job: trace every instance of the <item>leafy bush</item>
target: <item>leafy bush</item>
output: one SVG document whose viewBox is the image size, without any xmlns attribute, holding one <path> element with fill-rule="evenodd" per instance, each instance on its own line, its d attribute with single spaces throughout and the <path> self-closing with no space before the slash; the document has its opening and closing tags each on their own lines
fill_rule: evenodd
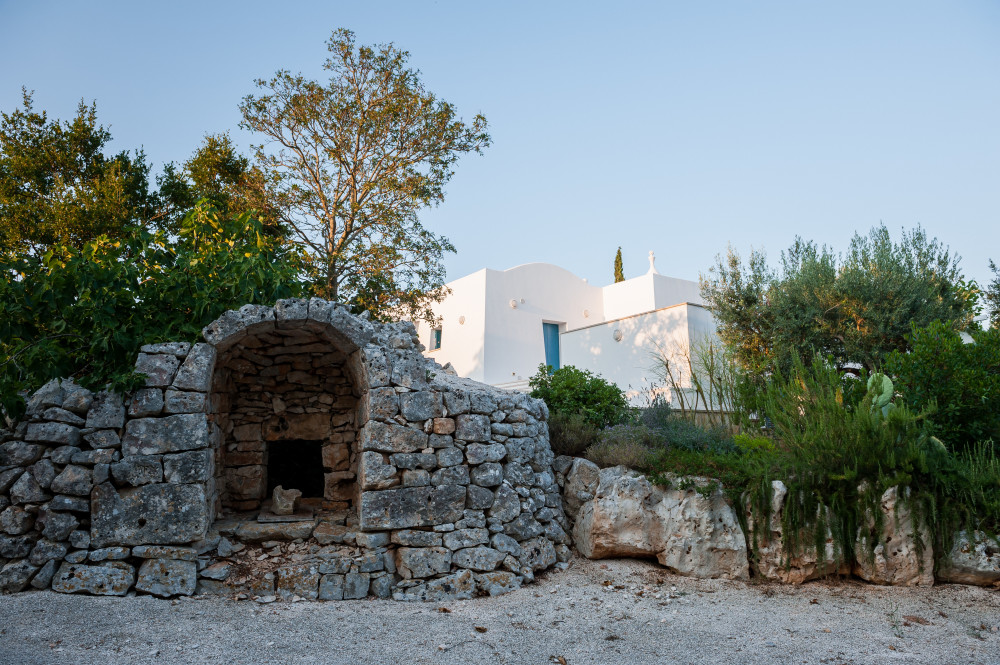
<svg viewBox="0 0 1000 665">
<path fill-rule="evenodd" d="M 550 373 L 548 365 L 540 365 L 537 373 L 530 379 L 529 384 L 532 389 L 531 396 L 543 399 L 551 412 L 560 412 L 566 414 L 580 413 L 594 427 L 601 428 L 621 422 L 630 412 L 624 392 L 614 384 L 587 370 L 578 369 L 573 366 L 567 366 Z"/>
<path fill-rule="evenodd" d="M 118 390 L 134 387 L 138 383 L 131 370 L 141 344 L 198 339 L 202 327 L 229 309 L 248 303 L 273 303 L 278 299 L 305 294 L 307 288 L 301 281 L 301 256 L 277 239 L 263 235 L 260 222 L 247 214 L 235 218 L 222 216 L 212 206 L 200 205 L 185 218 L 175 243 L 162 233 L 151 234 L 141 229 L 116 241 L 102 237 L 75 247 L 57 244 L 41 255 L 9 251 L 0 253 L 0 313 L 0 406 L 11 417 L 16 417 L 24 405 L 19 393 L 35 389 L 54 377 L 72 377 L 86 387 L 102 387 L 109 382 Z"/>
<path fill-rule="evenodd" d="M 588 421 L 582 413 L 567 413 L 553 410 L 548 421 L 550 441 L 553 452 L 558 455 L 582 456 L 585 450 L 596 443 L 600 437 L 600 430 Z"/>
<path fill-rule="evenodd" d="M 600 432 L 600 441 L 586 449 L 586 458 L 603 468 L 621 465 L 634 469 L 644 471 L 649 469 L 654 450 L 662 445 L 657 432 L 641 424 L 625 423 L 606 428 Z"/>
<path fill-rule="evenodd" d="M 717 452 L 731 452 L 733 448 L 732 438 L 723 426 L 717 425 L 707 426 L 699 425 L 689 417 L 676 413 L 662 396 L 658 396 L 649 406 L 639 411 L 638 418 L 639 422 L 656 432 L 662 446 L 691 450 L 709 450 Z"/>
<path fill-rule="evenodd" d="M 886 371 L 894 377 L 904 402 L 913 409 L 933 409 L 930 417 L 932 433 L 954 450 L 965 450 L 980 441 L 1000 441 L 1000 328 L 972 334 L 975 343 L 966 344 L 950 326 L 941 322 L 935 322 L 924 328 L 914 327 L 907 339 L 912 349 L 909 353 L 895 352 L 887 360 Z"/>
</svg>

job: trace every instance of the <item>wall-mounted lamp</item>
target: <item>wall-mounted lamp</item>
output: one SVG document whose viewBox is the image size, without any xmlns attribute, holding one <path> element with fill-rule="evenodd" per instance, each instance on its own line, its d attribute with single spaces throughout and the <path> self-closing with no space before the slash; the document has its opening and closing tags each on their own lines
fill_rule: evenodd
<svg viewBox="0 0 1000 665">
<path fill-rule="evenodd" d="M 464 315 L 460 315 L 458 319 L 458 323 L 461 325 L 464 325 L 466 318 Z"/>
<path fill-rule="evenodd" d="M 512 299 L 509 301 L 509 305 L 512 309 L 516 309 L 518 305 L 518 303 L 516 299 Z"/>
<path fill-rule="evenodd" d="M 616 328 L 613 332 L 613 339 L 617 342 L 621 342 L 623 338 L 623 334 L 621 330 Z"/>
</svg>

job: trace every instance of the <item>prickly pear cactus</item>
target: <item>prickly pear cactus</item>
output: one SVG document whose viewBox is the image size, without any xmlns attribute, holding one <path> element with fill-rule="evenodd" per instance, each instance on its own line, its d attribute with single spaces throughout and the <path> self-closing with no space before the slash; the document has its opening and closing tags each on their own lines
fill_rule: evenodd
<svg viewBox="0 0 1000 665">
<path fill-rule="evenodd" d="M 894 395 L 894 388 L 892 380 L 883 374 L 875 372 L 868 379 L 867 386 L 869 393 L 876 393 L 873 398 L 872 405 L 872 413 L 879 409 L 884 417 L 887 417 L 889 412 L 895 408 L 892 399 Z"/>
</svg>

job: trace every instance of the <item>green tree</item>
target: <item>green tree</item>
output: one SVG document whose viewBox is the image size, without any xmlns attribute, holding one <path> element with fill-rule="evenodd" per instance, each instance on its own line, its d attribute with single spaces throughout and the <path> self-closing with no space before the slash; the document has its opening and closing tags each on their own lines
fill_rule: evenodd
<svg viewBox="0 0 1000 665">
<path fill-rule="evenodd" d="M 69 121 L 50 120 L 45 112 L 35 112 L 31 93 L 24 89 L 22 107 L 10 113 L 0 113 L 0 249 L 37 253 L 52 245 L 62 244 L 80 248 L 84 243 L 101 235 L 120 237 L 147 223 L 156 211 L 157 199 L 148 190 L 148 168 L 142 151 L 106 155 L 103 151 L 112 138 L 109 131 L 97 122 L 96 102 L 88 106 L 81 101 L 75 117 Z"/>
<path fill-rule="evenodd" d="M 331 75 L 325 84 L 281 69 L 269 80 L 257 80 L 260 95 L 249 95 L 241 102 L 242 127 L 263 136 L 264 143 L 254 147 L 269 201 L 311 257 L 318 294 L 333 300 L 378 302 L 377 316 L 395 312 L 431 318 L 430 303 L 443 297 L 443 254 L 455 251 L 450 241 L 422 227 L 417 212 L 444 199 L 444 189 L 461 154 L 479 152 L 490 143 L 486 119 L 478 114 L 469 125 L 457 118 L 455 107 L 426 90 L 417 71 L 406 67 L 408 53 L 389 45 L 356 46 L 353 32 L 341 28 L 326 42 L 330 54 L 323 66 Z M 375 295 L 364 293 L 368 284 L 377 286 Z"/>
<path fill-rule="evenodd" d="M 1000 329 L 1000 268 L 991 260 L 989 265 L 994 277 L 984 292 L 984 297 L 986 305 L 989 310 L 989 318 L 991 327 Z"/>
<path fill-rule="evenodd" d="M 304 294 L 302 256 L 284 243 L 265 234 L 262 223 L 249 215 L 225 216 L 206 202 L 195 207 L 181 222 L 175 243 L 162 231 L 135 230 L 121 238 L 100 237 L 77 246 L 52 244 L 44 253 L 27 254 L 14 250 L 0 253 L 0 273 L 11 277 L 0 282 L 0 398 L 5 413 L 16 417 L 23 405 L 19 393 L 36 389 L 54 377 L 73 377 L 87 387 L 100 387 L 109 382 L 122 389 L 134 385 L 131 376 L 136 355 L 143 344 L 175 340 L 197 340 L 202 327 L 229 309 L 248 303 L 267 303 Z"/>
<path fill-rule="evenodd" d="M 904 401 L 915 411 L 931 409 L 932 433 L 954 450 L 968 449 L 978 442 L 989 440 L 1000 442 L 1000 329 L 992 328 L 986 331 L 972 330 L 973 343 L 966 343 L 950 325 L 937 321 L 925 327 L 914 327 L 908 337 L 909 353 L 894 352 L 888 359 L 886 370 L 894 379 Z"/>
<path fill-rule="evenodd" d="M 903 233 L 900 241 L 895 244 L 884 226 L 878 226 L 865 236 L 856 233 L 846 254 L 841 256 L 800 238 L 782 255 L 780 270 L 769 268 L 764 252 L 753 252 L 746 265 L 732 249 L 701 281 L 702 293 L 717 321 L 719 335 L 747 371 L 760 376 L 776 368 L 787 370 L 795 359 L 808 363 L 815 353 L 830 357 L 840 369 L 856 362 L 869 370 L 878 369 L 893 350 L 907 350 L 911 322 L 922 327 L 937 319 L 947 322 L 954 330 L 965 330 L 972 322 L 976 306 L 977 288 L 964 280 L 956 258 L 935 239 L 929 239 L 921 229 Z"/>
<path fill-rule="evenodd" d="M 623 264 L 621 251 L 621 247 L 619 245 L 614 262 L 614 281 L 617 283 L 625 281 L 625 277 L 623 271 Z"/>
<path fill-rule="evenodd" d="M 203 142 L 188 160 L 179 165 L 172 162 L 165 165 L 163 174 L 157 177 L 163 208 L 161 212 L 162 226 L 175 231 L 184 217 L 203 199 L 209 201 L 223 215 L 238 215 L 251 212 L 265 224 L 265 228 L 272 227 L 276 234 L 280 234 L 277 211 L 272 208 L 263 193 L 261 172 L 250 164 L 250 160 L 238 152 L 228 133 L 205 135 Z"/>
</svg>

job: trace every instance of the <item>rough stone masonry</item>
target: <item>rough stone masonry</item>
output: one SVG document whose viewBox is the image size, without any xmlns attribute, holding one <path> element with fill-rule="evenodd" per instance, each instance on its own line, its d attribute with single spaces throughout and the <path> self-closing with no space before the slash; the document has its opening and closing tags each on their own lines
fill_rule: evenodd
<svg viewBox="0 0 1000 665">
<path fill-rule="evenodd" d="M 29 398 L 25 419 L 0 437 L 0 590 L 14 592 L 30 588 L 119 596 L 133 590 L 165 597 L 200 592 L 246 593 L 258 596 L 334 599 L 374 596 L 407 600 L 503 593 L 532 580 L 535 573 L 569 558 L 570 531 L 553 470 L 544 402 L 456 377 L 424 357 L 412 323 L 376 324 L 328 301 L 290 299 L 271 307 L 248 305 L 225 314 L 203 330 L 204 342 L 155 344 L 143 347 L 134 367 L 146 376 L 145 386 L 127 398 L 108 392 L 92 393 L 69 380 L 52 381 Z M 281 475 L 285 487 L 302 489 L 311 511 L 299 521 L 267 523 L 255 519 Z"/>
</svg>

